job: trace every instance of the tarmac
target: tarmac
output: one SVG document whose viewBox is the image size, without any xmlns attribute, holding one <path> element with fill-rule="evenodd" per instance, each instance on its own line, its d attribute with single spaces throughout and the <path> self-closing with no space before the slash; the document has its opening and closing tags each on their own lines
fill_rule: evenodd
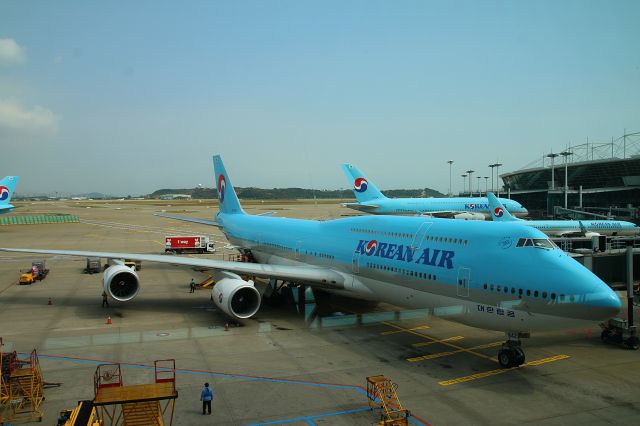
<svg viewBox="0 0 640 426">
<path fill-rule="evenodd" d="M 74 407 L 78 400 L 94 398 L 93 374 L 99 363 L 121 363 L 125 385 L 153 382 L 153 360 L 175 359 L 177 396 L 173 424 L 178 425 L 304 425 L 372 425 L 380 416 L 369 409 L 366 393 L 366 376 L 384 374 L 398 384 L 397 393 L 404 407 L 412 413 L 411 424 L 450 425 L 454 424 L 499 425 L 637 424 L 640 413 L 640 352 L 602 344 L 598 327 L 538 334 L 523 342 L 528 362 L 520 368 L 501 370 L 495 358 L 504 334 L 473 328 L 388 305 L 369 306 L 336 299 L 336 310 L 342 313 L 323 323 L 323 327 L 310 327 L 292 305 L 264 306 L 255 317 L 225 331 L 226 318 L 215 306 L 207 289 L 189 293 L 189 280 L 202 281 L 207 275 L 187 268 L 162 264 L 143 263 L 140 294 L 133 301 L 102 307 L 102 274 L 84 274 L 85 258 L 45 256 L 50 273 L 45 280 L 26 286 L 16 285 L 20 271 L 42 256 L 0 252 L 0 335 L 9 349 L 24 353 L 37 349 L 46 382 L 62 383 L 46 391 L 44 424 L 55 424 L 59 410 Z M 164 236 L 189 233 L 211 235 L 218 242 L 218 253 L 197 256 L 223 258 L 232 253 L 223 249 L 225 238 L 216 228 L 157 217 L 156 212 L 210 218 L 217 212 L 216 203 L 192 201 L 71 201 L 14 203 L 20 207 L 13 214 L 67 213 L 80 216 L 81 223 L 0 226 L 0 246 L 151 253 L 162 253 Z M 355 214 L 335 203 L 290 202 L 274 204 L 266 202 L 243 204 L 248 213 L 275 211 L 278 216 L 323 219 Z M 204 382 L 213 384 L 213 415 L 203 417 L 199 397 Z M 365 320 L 356 325 L 348 314 L 357 311 Z"/>
</svg>

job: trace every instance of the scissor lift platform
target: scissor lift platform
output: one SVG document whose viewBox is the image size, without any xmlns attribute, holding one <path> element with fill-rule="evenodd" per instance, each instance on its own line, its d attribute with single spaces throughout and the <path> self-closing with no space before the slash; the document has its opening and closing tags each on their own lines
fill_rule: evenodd
<svg viewBox="0 0 640 426">
<path fill-rule="evenodd" d="M 95 396 L 92 405 L 98 409 L 100 418 L 112 425 L 123 425 L 127 426 L 148 425 L 164 426 L 172 424 L 175 405 L 175 400 L 179 396 L 175 387 L 175 360 L 154 361 L 155 383 L 140 384 L 124 386 L 122 378 L 121 368 L 119 364 L 103 364 L 99 365 L 94 376 L 94 384 Z"/>
</svg>

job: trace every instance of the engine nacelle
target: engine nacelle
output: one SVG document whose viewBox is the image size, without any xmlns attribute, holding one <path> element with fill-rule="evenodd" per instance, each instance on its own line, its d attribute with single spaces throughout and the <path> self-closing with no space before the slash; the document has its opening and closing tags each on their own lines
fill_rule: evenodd
<svg viewBox="0 0 640 426">
<path fill-rule="evenodd" d="M 104 291 L 114 299 L 118 301 L 125 302 L 134 298 L 138 293 L 140 288 L 139 283 L 139 279 L 135 271 L 125 265 L 117 264 L 109 267 L 104 271 L 103 278 L 103 283 Z"/>
<path fill-rule="evenodd" d="M 229 273 L 222 273 L 220 279 L 217 279 L 212 291 L 214 303 L 223 311 L 228 315 L 237 319 L 244 319 L 252 317 L 259 310 L 261 302 L 261 296 L 259 292 L 255 287 L 253 281 L 245 281 L 235 274 Z"/>
<path fill-rule="evenodd" d="M 455 219 L 468 220 L 485 220 L 486 218 L 485 214 L 474 212 L 463 212 L 456 214 L 453 216 Z"/>
</svg>

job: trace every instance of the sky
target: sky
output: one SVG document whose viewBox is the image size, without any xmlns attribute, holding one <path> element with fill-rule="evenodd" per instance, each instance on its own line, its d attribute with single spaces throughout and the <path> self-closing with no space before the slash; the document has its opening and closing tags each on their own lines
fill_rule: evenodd
<svg viewBox="0 0 640 426">
<path fill-rule="evenodd" d="M 18 193 L 83 193 L 93 191 L 121 195 L 143 195 L 160 188 L 214 186 L 211 155 L 221 154 L 234 185 L 262 187 L 348 188 L 340 166 L 344 162 L 356 163 L 381 189 L 429 187 L 447 193 L 449 185 L 449 160 L 453 160 L 453 191 L 462 190 L 462 172 L 476 169 L 476 175 L 490 176 L 489 163 L 502 162 L 501 172 L 517 170 L 544 154 L 585 140 L 608 141 L 627 130 L 640 132 L 640 1 L 509 1 L 309 0 L 159 1 L 67 1 L 3 0 L 0 4 L 0 175 L 21 175 Z"/>
</svg>

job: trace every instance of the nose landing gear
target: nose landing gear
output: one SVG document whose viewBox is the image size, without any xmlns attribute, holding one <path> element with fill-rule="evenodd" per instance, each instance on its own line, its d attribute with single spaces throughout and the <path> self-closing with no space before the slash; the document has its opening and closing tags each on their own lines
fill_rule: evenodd
<svg viewBox="0 0 640 426">
<path fill-rule="evenodd" d="M 507 332 L 507 341 L 503 343 L 501 348 L 498 352 L 498 361 L 501 367 L 507 368 L 517 367 L 525 363 L 525 354 L 521 346 L 520 337 L 529 337 L 529 333 Z"/>
</svg>

